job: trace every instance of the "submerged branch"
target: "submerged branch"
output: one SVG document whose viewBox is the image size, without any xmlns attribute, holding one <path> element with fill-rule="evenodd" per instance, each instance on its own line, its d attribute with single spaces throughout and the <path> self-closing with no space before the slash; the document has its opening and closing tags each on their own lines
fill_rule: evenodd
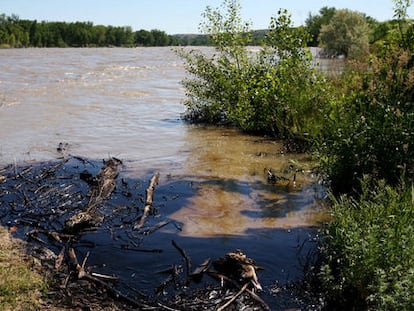
<svg viewBox="0 0 414 311">
<path fill-rule="evenodd" d="M 137 230 L 141 228 L 144 224 L 149 214 L 153 207 L 153 194 L 154 196 L 155 187 L 158 183 L 159 177 L 160 177 L 160 173 L 158 172 L 151 178 L 149 186 L 146 191 L 146 202 L 144 207 L 144 211 L 139 223 L 134 226 L 134 230 Z"/>
</svg>

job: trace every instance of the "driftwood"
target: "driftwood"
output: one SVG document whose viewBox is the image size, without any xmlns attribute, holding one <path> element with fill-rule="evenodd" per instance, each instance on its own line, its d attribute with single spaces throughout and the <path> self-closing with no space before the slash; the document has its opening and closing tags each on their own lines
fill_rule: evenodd
<svg viewBox="0 0 414 311">
<path fill-rule="evenodd" d="M 150 310 L 151 306 L 145 304 L 135 300 L 121 293 L 120 291 L 116 290 L 112 284 L 104 281 L 102 279 L 113 281 L 115 281 L 119 278 L 108 275 L 105 275 L 97 273 L 89 273 L 85 268 L 86 262 L 90 253 L 88 252 L 81 264 L 79 262 L 76 256 L 75 252 L 73 248 L 69 248 L 68 253 L 69 260 L 72 266 L 77 272 L 77 279 L 84 279 L 99 286 L 104 288 L 115 297 L 119 300 L 122 300 L 133 306 Z"/>
<path fill-rule="evenodd" d="M 135 225 L 133 229 L 136 230 L 140 229 L 144 224 L 149 214 L 153 207 L 153 198 L 155 187 L 158 183 L 159 177 L 160 175 L 158 171 L 151 179 L 149 185 L 149 186 L 146 191 L 146 202 L 144 206 L 144 211 L 139 223 Z"/>
<path fill-rule="evenodd" d="M 255 289 L 262 290 L 262 288 L 259 282 L 256 274 L 256 270 L 261 268 L 257 266 L 253 260 L 249 258 L 240 250 L 236 250 L 235 252 L 227 253 L 224 258 L 220 258 L 214 261 L 213 262 L 213 267 L 220 273 L 226 275 L 230 278 L 240 283 L 247 283 L 251 282 Z"/>
<path fill-rule="evenodd" d="M 212 277 L 221 281 L 223 288 L 225 281 L 238 289 L 229 300 L 216 310 L 224 310 L 234 302 L 239 296 L 245 292 L 254 300 L 260 304 L 265 310 L 270 310 L 270 307 L 253 291 L 256 290 L 262 290 L 255 271 L 262 268 L 256 265 L 253 259 L 249 258 L 239 249 L 234 252 L 228 253 L 223 258 L 219 258 L 213 261 L 213 266 L 216 271 L 210 270 L 210 258 L 207 259 L 192 272 L 191 267 L 191 260 L 185 251 L 173 240 L 172 242 L 173 246 L 177 249 L 186 263 L 187 279 L 184 286 L 189 286 L 190 277 L 195 283 L 200 281 L 204 273 L 208 274 Z M 176 278 L 176 270 L 168 280 L 169 281 L 162 284 L 162 289 L 163 289 Z M 249 285 L 253 285 L 253 290 L 249 290 Z"/>
<path fill-rule="evenodd" d="M 55 261 L 55 265 L 54 267 L 57 272 L 62 266 L 64 260 L 66 247 L 64 246 L 63 246 L 60 252 Z"/>
<path fill-rule="evenodd" d="M 223 281 L 223 280 L 233 285 L 237 288 L 241 289 L 239 284 L 234 280 L 230 278 L 223 274 L 222 274 L 212 271 L 208 270 L 210 271 L 207 271 L 208 275 L 216 279 Z M 251 290 L 246 287 L 244 290 L 245 291 L 251 296 L 251 298 L 258 302 L 265 310 L 271 310 L 269 306 L 256 294 Z"/>
<path fill-rule="evenodd" d="M 170 221 L 162 221 L 148 228 L 142 228 L 137 232 L 144 235 L 148 235 L 153 233 L 158 230 L 166 226 L 172 222 Z"/>
<path fill-rule="evenodd" d="M 222 311 L 224 310 L 234 302 L 237 298 L 239 296 L 247 289 L 248 283 L 245 283 L 242 288 L 235 294 L 233 296 L 230 300 L 223 305 L 218 308 L 217 311 Z"/>
<path fill-rule="evenodd" d="M 210 264 L 211 261 L 210 258 L 207 258 L 204 262 L 199 265 L 190 275 L 191 278 L 197 283 L 201 281 L 203 275 L 208 271 Z"/>
<path fill-rule="evenodd" d="M 103 202 L 109 198 L 116 186 L 116 179 L 119 173 L 119 165 L 122 164 L 122 161 L 113 157 L 111 159 L 104 161 L 104 165 L 98 174 L 95 179 L 95 183 L 92 187 L 89 200 L 87 204 L 82 210 L 71 217 L 65 222 L 65 232 L 77 233 L 83 229 L 99 226 L 103 222 L 104 216 L 99 212 L 99 208 Z"/>
<path fill-rule="evenodd" d="M 267 175 L 267 181 L 274 184 L 282 180 L 283 181 L 290 181 L 289 179 L 283 176 L 279 176 L 274 173 L 271 168 L 266 168 L 264 169 Z"/>
<path fill-rule="evenodd" d="M 66 234 L 60 232 L 37 229 L 35 229 L 26 233 L 26 237 L 27 236 L 31 239 L 35 240 L 43 244 L 46 244 L 46 242 L 42 240 L 38 237 L 38 234 L 42 234 L 46 235 L 49 239 L 60 243 L 63 243 L 63 239 L 67 240 L 71 240 L 75 237 L 74 235 Z"/>
<path fill-rule="evenodd" d="M 180 253 L 184 259 L 186 264 L 186 274 L 187 278 L 186 282 L 188 286 L 189 281 L 189 277 L 192 272 L 191 261 L 191 260 L 186 253 L 184 249 L 182 249 L 173 239 L 172 244 Z"/>
<path fill-rule="evenodd" d="M 77 277 L 78 279 L 82 279 L 83 277 L 87 276 L 87 273 L 86 273 L 84 268 L 86 263 L 86 261 L 89 255 L 89 252 L 88 252 L 83 261 L 82 265 L 80 265 L 77 259 L 75 252 L 73 248 L 69 248 L 68 253 L 69 258 L 71 263 L 76 270 L 78 274 Z"/>
</svg>

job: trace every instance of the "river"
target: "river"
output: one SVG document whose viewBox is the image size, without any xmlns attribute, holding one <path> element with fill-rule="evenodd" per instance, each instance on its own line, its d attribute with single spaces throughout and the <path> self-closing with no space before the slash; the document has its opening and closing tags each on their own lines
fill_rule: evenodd
<svg viewBox="0 0 414 311">
<path fill-rule="evenodd" d="M 181 224 L 181 231 L 165 228 L 156 236 L 149 238 L 147 242 L 151 247 L 165 249 L 168 241 L 168 250 L 155 264 L 153 259 L 139 254 L 114 254 L 112 249 L 103 240 L 90 259 L 97 266 L 102 265 L 133 283 L 140 278 L 148 280 L 148 271 L 163 270 L 174 255 L 178 262 L 180 257 L 170 244 L 171 239 L 176 239 L 196 261 L 208 257 L 218 257 L 239 247 L 266 269 L 260 280 L 265 289 L 266 300 L 275 310 L 280 303 L 272 290 L 276 281 L 281 284 L 300 278 L 306 253 L 314 247 L 313 241 L 320 223 L 326 220 L 326 214 L 317 201 L 323 194 L 323 189 L 307 171 L 310 166 L 306 155 L 286 154 L 279 142 L 244 134 L 234 129 L 196 126 L 183 123 L 179 117 L 184 111 L 183 101 L 185 94 L 180 82 L 186 75 L 181 61 L 170 48 L 158 48 L 22 49 L 0 50 L 0 164 L 33 162 L 53 159 L 58 156 L 56 149 L 59 143 L 64 143 L 68 153 L 96 160 L 114 156 L 124 161 L 123 171 L 126 177 L 146 179 L 158 170 L 161 175 L 160 184 L 155 196 L 159 196 L 160 213 Z M 271 168 L 276 172 L 286 171 L 283 175 L 291 180 L 277 185 L 267 183 L 265 168 Z M 145 269 L 124 269 L 138 264 L 146 265 Z M 300 168 L 293 186 L 293 168 Z"/>
</svg>

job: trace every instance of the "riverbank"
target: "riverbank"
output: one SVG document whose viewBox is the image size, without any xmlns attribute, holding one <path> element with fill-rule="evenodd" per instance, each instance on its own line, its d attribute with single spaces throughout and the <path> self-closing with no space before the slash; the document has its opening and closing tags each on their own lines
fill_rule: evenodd
<svg viewBox="0 0 414 311">
<path fill-rule="evenodd" d="M 64 310 L 71 311 L 89 309 L 100 311 L 135 310 L 136 306 L 143 310 L 176 310 L 155 302 L 151 305 L 134 301 L 125 302 L 125 297 L 98 296 L 91 293 L 90 283 L 78 284 L 80 290 L 75 293 L 73 289 L 65 294 L 64 289 L 56 284 L 58 280 L 51 278 L 52 271 L 45 270 L 38 259 L 27 254 L 27 244 L 18 239 L 13 238 L 11 232 L 0 225 L 0 310 L 28 311 L 43 310 L 53 311 Z M 231 298 L 230 292 L 220 292 L 226 291 L 224 287 L 211 288 L 188 294 L 188 297 L 176 296 L 169 304 L 182 309 L 186 304 L 192 310 L 198 305 L 204 309 L 211 305 L 211 295 L 215 294 L 215 300 L 220 301 L 219 296 L 224 295 Z M 245 295 L 244 300 L 239 298 L 238 307 L 252 304 Z M 267 310 L 260 307 L 261 301 L 255 294 L 258 300 L 256 310 Z"/>
<path fill-rule="evenodd" d="M 128 177 L 115 169 L 122 161 L 115 159 L 100 161 L 74 156 L 67 156 L 53 161 L 27 164 L 20 166 L 10 165 L 1 170 L 1 190 L 0 205 L 4 208 L 0 217 L 3 224 L 8 226 L 15 237 L 28 242 L 23 250 L 36 258 L 34 262 L 40 263 L 40 271 L 47 281 L 47 290 L 41 298 L 49 304 L 67 308 L 80 308 L 93 305 L 98 310 L 105 308 L 111 303 L 111 309 L 127 310 L 131 308 L 164 305 L 180 310 L 184 304 L 187 310 L 196 310 L 201 306 L 211 311 L 216 305 L 223 305 L 240 291 L 231 307 L 254 306 L 261 310 L 283 306 L 287 308 L 306 306 L 312 299 L 299 289 L 304 267 L 311 268 L 312 260 L 307 255 L 315 250 L 317 239 L 317 228 L 274 228 L 250 229 L 233 236 L 221 232 L 213 236 L 195 235 L 191 226 L 179 221 L 176 212 L 191 200 L 204 183 L 211 186 L 216 182 L 211 179 L 200 182 L 194 176 L 185 178 L 171 175 L 160 179 L 160 186 L 151 174 L 142 179 Z M 227 277 L 213 263 L 233 253 L 238 254 L 238 249 L 243 249 L 247 264 L 253 264 L 252 257 L 262 269 L 256 274 L 263 290 L 254 295 L 247 291 L 252 286 L 249 281 L 245 283 L 233 274 L 222 285 L 218 279 Z M 256 221 L 272 220 L 269 214 L 261 215 L 245 210 L 225 214 L 217 210 L 209 213 L 211 219 L 226 223 L 234 220 L 238 213 Z M 266 181 L 266 176 L 263 172 L 264 185 L 273 191 L 283 192 L 288 182 L 288 172 L 273 171 L 279 180 Z M 311 190 L 301 183 L 302 173 L 298 173 L 297 184 L 298 190 L 291 189 L 285 194 L 289 199 L 289 206 L 304 189 Z M 204 232 L 209 225 L 214 233 L 214 221 L 207 224 L 201 214 L 192 218 Z M 149 187 L 154 195 L 154 201 L 148 199 Z M 231 182 L 234 192 L 237 181 Z M 206 194 L 211 200 L 214 193 Z M 193 213 L 190 208 L 185 215 Z M 217 180 L 221 185 L 226 180 Z M 277 217 L 282 217 L 280 209 Z M 233 209 L 229 206 L 224 212 Z M 199 297 L 195 304 L 194 297 Z"/>
<path fill-rule="evenodd" d="M 71 311 L 79 310 L 82 303 L 98 311 L 110 311 L 123 310 L 115 300 L 108 299 L 104 302 L 94 302 L 85 294 L 78 303 L 63 302 L 57 294 L 58 288 L 56 282 L 51 276 L 51 271 L 47 271 L 42 265 L 38 258 L 28 254 L 28 243 L 13 237 L 13 232 L 17 228 L 12 226 L 8 229 L 0 225 L 0 310 L 27 311 L 43 310 L 54 311 L 64 310 Z"/>
</svg>

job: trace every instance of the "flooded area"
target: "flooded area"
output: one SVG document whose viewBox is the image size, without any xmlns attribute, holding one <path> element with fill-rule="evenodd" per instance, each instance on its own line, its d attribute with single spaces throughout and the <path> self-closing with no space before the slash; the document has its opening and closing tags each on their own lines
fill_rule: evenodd
<svg viewBox="0 0 414 311">
<path fill-rule="evenodd" d="M 61 156 L 56 150 L 60 143 L 64 144 L 66 153 L 96 161 L 113 156 L 123 160 L 121 177 L 143 192 L 153 174 L 160 171 L 160 180 L 154 195 L 159 215 L 152 217 L 155 224 L 158 217 L 172 222 L 148 237 L 139 245 L 145 249 L 160 249 L 161 253 L 132 252 L 121 248 L 113 238 L 113 232 L 102 230 L 84 235 L 79 244 L 84 253 L 93 246 L 89 262 L 106 273 L 121 275 L 124 283 L 140 290 L 149 290 L 164 277 L 158 273 L 171 266 L 171 261 L 180 262 L 180 255 L 171 245 L 171 240 L 177 241 L 197 263 L 208 257 L 218 257 L 239 247 L 265 269 L 259 276 L 266 301 L 277 311 L 280 304 L 273 295 L 272 286 L 301 278 L 307 253 L 313 249 L 318 226 L 328 218 L 318 201 L 324 196 L 324 190 L 312 174 L 312 163 L 306 155 L 286 154 L 281 143 L 260 137 L 243 134 L 234 129 L 187 125 L 179 119 L 185 108 L 182 103 L 185 95 L 179 81 L 186 76 L 181 61 L 170 48 L 156 48 L 112 49 L 34 49 L 0 50 L 0 166 L 48 161 Z M 267 168 L 283 178 L 278 183 L 268 183 Z M 132 236 L 120 234 L 120 239 L 130 241 Z M 141 208 L 143 204 L 136 197 L 133 204 Z M 8 206 L 1 206 L 1 216 Z M 111 206 L 115 210 L 121 206 Z"/>
<path fill-rule="evenodd" d="M 53 153 L 59 142 L 69 142 L 72 147 L 71 152 L 99 158 L 115 155 L 121 158 L 135 161 L 135 167 L 158 167 L 176 159 L 178 151 L 186 135 L 185 128 L 179 125 L 180 114 L 183 109 L 181 102 L 183 92 L 178 83 L 184 74 L 178 58 L 167 48 L 156 48 L 152 49 L 40 49 L 6 50 L 0 51 L 0 101 L 2 130 L 0 136 L 0 161 L 7 162 L 14 160 L 41 160 L 54 157 Z"/>
<path fill-rule="evenodd" d="M 233 129 L 215 128 L 193 128 L 183 148 L 188 148 L 187 152 L 189 156 L 188 162 L 185 167 L 186 175 L 192 176 L 195 180 L 203 182 L 203 186 L 197 191 L 197 195 L 191 198 L 190 202 L 171 215 L 172 218 L 185 223 L 181 234 L 190 236 L 245 235 L 250 230 L 285 228 L 310 227 L 322 222 L 325 216 L 315 201 L 323 192 L 320 186 L 312 182 L 309 170 L 311 166 L 305 156 L 292 154 L 284 155 L 281 143 L 252 136 L 244 135 Z M 286 179 L 281 181 L 276 185 L 267 182 L 265 169 L 270 168 Z M 292 182 L 295 175 L 296 183 Z M 300 172 L 294 171 L 300 168 Z"/>
</svg>

